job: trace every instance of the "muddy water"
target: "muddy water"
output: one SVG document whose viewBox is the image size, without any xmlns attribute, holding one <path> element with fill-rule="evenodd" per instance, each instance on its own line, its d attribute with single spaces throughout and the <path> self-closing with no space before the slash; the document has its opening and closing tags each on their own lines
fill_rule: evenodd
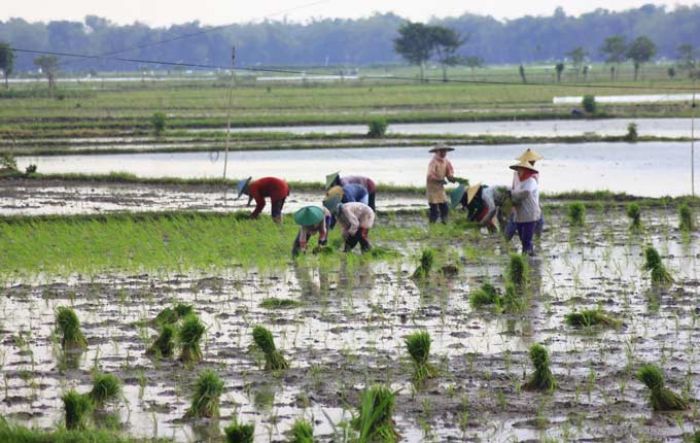
<svg viewBox="0 0 700 443">
<path fill-rule="evenodd" d="M 571 145 L 544 144 L 532 146 L 547 159 L 537 164 L 541 171 L 540 187 L 544 192 L 585 191 L 606 190 L 653 197 L 668 195 L 674 196 L 690 194 L 690 143 L 583 143 Z M 423 186 L 425 182 L 425 171 L 430 158 L 426 148 L 376 148 L 370 149 L 299 150 L 267 152 L 237 152 L 229 154 L 228 177 L 244 177 L 281 176 L 289 180 L 318 182 L 324 180 L 325 174 L 340 170 L 346 174 L 361 174 L 373 177 L 378 183 Z M 33 162 L 41 173 L 93 173 L 104 174 L 114 171 L 123 171 L 146 177 L 220 177 L 223 171 L 223 157 L 212 157 L 207 153 L 151 154 L 25 157 L 18 161 L 21 170 Z M 509 185 L 512 178 L 512 171 L 507 168 L 523 150 L 523 145 L 503 145 L 499 146 L 461 146 L 449 155 L 457 175 L 492 185 Z M 696 159 L 696 168 L 700 159 Z"/>
<path fill-rule="evenodd" d="M 524 313 L 505 315 L 469 307 L 467 293 L 486 279 L 502 288 L 501 272 L 508 257 L 500 241 L 472 231 L 450 244 L 434 244 L 463 265 L 457 278 L 439 279 L 420 286 L 409 278 L 415 259 L 409 255 L 401 263 L 347 263 L 328 269 L 309 263 L 272 273 L 244 270 L 176 275 L 104 275 L 88 280 L 75 277 L 66 282 L 7 284 L 0 299 L 3 316 L 2 357 L 6 397 L 0 405 L 0 415 L 47 428 L 61 420 L 60 394 L 69 387 L 87 391 L 93 366 L 119 375 L 125 382 L 125 402 L 116 408 L 127 430 L 136 435 L 170 437 L 178 441 L 204 440 L 238 414 L 243 421 L 256 423 L 256 441 L 280 441 L 296 417 L 312 418 L 321 441 L 334 441 L 333 424 L 348 417 L 364 385 L 388 381 L 397 391 L 396 422 L 403 441 L 538 441 L 546 437 L 561 440 L 660 440 L 677 441 L 700 424 L 692 413 L 656 414 L 648 406 L 646 389 L 633 376 L 641 362 L 662 362 L 668 386 L 693 398 L 700 396 L 700 366 L 695 345 L 698 341 L 698 235 L 687 240 L 671 227 L 678 223 L 672 212 L 647 210 L 642 217 L 648 229 L 639 236 L 630 236 L 623 212 L 588 213 L 588 228 L 571 232 L 557 215 L 548 215 L 550 225 L 565 228 L 546 231 L 540 245 L 540 258 L 531 262 L 531 300 Z M 156 332 L 140 324 L 174 301 L 193 303 L 209 329 L 203 347 L 206 360 L 194 371 L 170 361 L 153 362 L 143 354 Z M 180 420 L 188 406 L 192 382 L 203 367 L 213 368 L 225 379 L 221 422 L 210 425 Z M 74 304 L 90 345 L 75 369 L 63 369 L 51 329 L 55 306 Z M 411 368 L 403 343 L 405 335 L 423 327 L 432 334 L 432 361 L 443 373 L 417 392 L 411 387 Z M 533 342 L 543 342 L 551 351 L 552 368 L 560 387 L 552 396 L 519 389 L 531 370 L 526 351 Z M 250 350 L 252 326 L 261 323 L 269 326 L 292 367 L 278 378 L 262 370 L 260 356 Z M 600 306 L 624 321 L 618 330 L 574 330 L 563 323 L 565 313 Z M 643 246 L 650 243 L 656 245 L 677 282 L 669 289 L 653 289 L 641 269 Z M 286 310 L 264 310 L 258 303 L 270 296 L 296 299 L 302 307 Z M 459 256 L 465 242 L 496 253 L 477 260 Z M 421 245 L 384 245 L 415 251 Z"/>
</svg>

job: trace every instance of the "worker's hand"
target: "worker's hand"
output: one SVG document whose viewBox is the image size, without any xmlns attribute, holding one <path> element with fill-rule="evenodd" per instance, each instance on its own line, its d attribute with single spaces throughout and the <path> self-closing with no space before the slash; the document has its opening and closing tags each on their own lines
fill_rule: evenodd
<svg viewBox="0 0 700 443">
<path fill-rule="evenodd" d="M 323 239 L 325 240 L 319 240 L 319 246 L 326 246 L 327 242 L 327 239 Z"/>
<path fill-rule="evenodd" d="M 455 177 L 451 176 L 452 177 L 447 177 L 447 180 L 452 183 L 455 183 L 456 181 Z"/>
</svg>

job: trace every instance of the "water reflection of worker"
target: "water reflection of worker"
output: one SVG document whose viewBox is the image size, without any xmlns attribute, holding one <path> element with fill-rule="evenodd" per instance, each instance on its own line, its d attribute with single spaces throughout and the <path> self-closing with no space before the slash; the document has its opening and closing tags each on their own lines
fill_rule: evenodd
<svg viewBox="0 0 700 443">
<path fill-rule="evenodd" d="M 359 185 L 365 188 L 368 194 L 368 200 L 366 204 L 376 212 L 375 202 L 376 194 L 376 185 L 374 181 L 368 177 L 356 175 L 340 177 L 339 172 L 337 172 L 326 176 L 326 188 L 329 189 L 335 186 L 340 186 L 342 187 L 349 184 L 354 184 Z"/>
<path fill-rule="evenodd" d="M 534 167 L 536 162 L 545 158 L 542 155 L 533 150 L 528 147 L 520 156 L 515 159 L 519 162 L 527 162 Z M 513 237 L 516 232 L 515 213 L 514 210 L 504 232 L 505 236 L 509 240 Z M 543 214 L 540 206 L 540 211 L 541 215 L 535 228 L 535 235 L 540 236 L 543 230 L 544 223 Z M 513 175 L 513 180 L 511 190 L 513 190 L 519 184 L 520 180 L 516 170 Z M 539 173 L 535 173 L 533 176 L 539 185 Z"/>
<path fill-rule="evenodd" d="M 468 213 L 467 217 L 469 221 L 476 222 L 485 227 L 491 232 L 495 232 L 497 228 L 496 222 L 503 218 L 502 209 L 509 200 L 509 193 L 507 188 L 503 186 L 490 187 L 479 182 L 470 186 L 462 198 L 462 206 L 467 209 Z"/>
<path fill-rule="evenodd" d="M 340 203 L 360 202 L 368 206 L 369 198 L 369 194 L 367 190 L 364 186 L 357 184 L 348 184 L 341 186 L 333 186 L 327 191 L 326 198 L 327 200 L 338 199 Z M 335 214 L 332 214 L 329 226 L 332 230 L 335 226 L 336 222 Z"/>
<path fill-rule="evenodd" d="M 350 252 L 359 242 L 362 252 L 370 251 L 371 247 L 369 240 L 369 230 L 373 227 L 375 216 L 374 212 L 368 205 L 359 202 L 341 203 L 337 197 L 333 197 L 324 201 L 324 206 L 326 206 L 337 219 L 342 229 L 342 236 L 345 242 L 344 252 Z"/>
<path fill-rule="evenodd" d="M 265 177 L 251 182 L 252 176 L 247 179 L 240 181 L 237 187 L 238 191 L 238 199 L 243 194 L 248 195 L 249 199 L 247 205 L 249 206 L 252 200 L 255 200 L 256 206 L 250 217 L 254 219 L 257 218 L 265 206 L 265 198 L 269 197 L 271 201 L 271 214 L 274 221 L 281 224 L 281 212 L 286 198 L 290 193 L 289 187 L 285 180 L 274 177 Z"/>
<path fill-rule="evenodd" d="M 453 166 L 446 157 L 448 152 L 455 149 L 443 144 L 439 144 L 432 148 L 429 152 L 434 154 L 428 166 L 426 183 L 427 195 L 429 206 L 429 219 L 430 223 L 436 222 L 439 217 L 443 223 L 446 223 L 449 210 L 447 197 L 444 187 L 446 181 L 455 182 Z"/>
<path fill-rule="evenodd" d="M 511 192 L 511 198 L 515 211 L 515 217 L 516 229 L 522 244 L 522 252 L 531 256 L 535 255 L 534 248 L 532 242 L 536 227 L 541 217 L 541 211 L 539 203 L 539 197 L 538 182 L 535 176 L 538 172 L 528 161 L 523 161 L 509 167 L 518 173 L 518 184 Z"/>
<path fill-rule="evenodd" d="M 300 252 L 305 252 L 310 238 L 317 233 L 319 234 L 318 247 L 326 245 L 328 230 L 327 225 L 330 219 L 330 212 L 324 208 L 313 206 L 307 206 L 298 210 L 294 215 L 294 221 L 301 227 L 295 239 L 292 250 L 292 257 L 298 256 Z"/>
</svg>

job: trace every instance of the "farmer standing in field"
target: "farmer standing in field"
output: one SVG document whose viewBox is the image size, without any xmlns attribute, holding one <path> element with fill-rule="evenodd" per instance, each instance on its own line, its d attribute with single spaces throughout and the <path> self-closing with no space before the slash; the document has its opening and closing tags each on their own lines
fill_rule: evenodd
<svg viewBox="0 0 700 443">
<path fill-rule="evenodd" d="M 522 244 L 522 253 L 534 256 L 535 254 L 532 240 L 535 232 L 536 226 L 541 217 L 541 209 L 539 203 L 539 199 L 538 182 L 536 178 L 538 172 L 529 162 L 525 160 L 509 167 L 517 172 L 518 176 L 518 182 L 511 192 L 511 197 L 515 211 L 515 219 L 516 229 Z"/>
<path fill-rule="evenodd" d="M 516 159 L 518 162 L 528 162 L 531 166 L 535 167 L 535 162 L 544 159 L 544 157 L 532 149 L 528 148 Z M 515 213 L 514 210 L 509 219 L 505 229 L 504 234 L 509 241 L 514 235 L 516 231 Z M 535 234 L 540 236 L 543 230 L 544 221 L 542 212 L 540 207 L 541 215 L 535 229 Z M 520 181 L 517 171 L 513 175 L 513 180 L 511 190 L 515 189 Z M 533 175 L 539 185 L 539 172 Z"/>
<path fill-rule="evenodd" d="M 352 183 L 341 186 L 334 186 L 329 189 L 326 195 L 326 200 L 337 199 L 341 203 L 359 202 L 368 205 L 369 199 L 369 195 L 367 190 L 363 185 Z M 333 214 L 330 221 L 329 227 L 333 229 L 336 223 L 336 219 Z"/>
<path fill-rule="evenodd" d="M 492 233 L 497 230 L 496 220 L 498 220 L 501 227 L 505 225 L 505 216 L 502 209 L 509 204 L 508 188 L 504 186 L 489 187 L 478 182 L 470 186 L 465 194 L 462 198 L 462 206 L 467 209 L 468 213 L 467 217 L 469 221 L 474 221 L 487 228 Z"/>
<path fill-rule="evenodd" d="M 282 179 L 274 177 L 264 177 L 251 182 L 252 176 L 247 179 L 240 181 L 237 186 L 238 194 L 238 199 L 243 194 L 249 195 L 249 199 L 247 205 L 249 206 L 252 200 L 255 200 L 256 206 L 250 217 L 254 219 L 257 218 L 265 206 L 265 198 L 269 197 L 271 201 L 271 213 L 273 220 L 277 223 L 281 223 L 281 213 L 286 197 L 290 194 L 290 190 L 286 181 Z"/>
<path fill-rule="evenodd" d="M 350 252 L 359 242 L 362 252 L 370 251 L 371 247 L 368 236 L 370 230 L 373 226 L 375 216 L 374 212 L 368 205 L 359 202 L 341 203 L 339 197 L 332 197 L 324 201 L 324 205 L 337 219 L 342 229 L 342 236 L 345 242 L 344 252 Z"/>
<path fill-rule="evenodd" d="M 447 196 L 444 187 L 447 181 L 455 182 L 453 166 L 446 157 L 448 152 L 455 149 L 443 144 L 438 144 L 428 152 L 435 153 L 428 166 L 426 186 L 429 206 L 429 219 L 430 223 L 435 223 L 439 217 L 443 223 L 446 223 L 449 210 Z"/>
<path fill-rule="evenodd" d="M 349 184 L 356 184 L 362 186 L 367 190 L 368 196 L 367 204 L 376 212 L 375 202 L 376 192 L 376 185 L 374 181 L 368 177 L 356 175 L 340 177 L 339 172 L 335 172 L 326 176 L 326 189 L 329 189 L 335 186 L 340 186 L 342 187 Z"/>
<path fill-rule="evenodd" d="M 293 244 L 292 255 L 294 257 L 298 256 L 300 252 L 305 252 L 310 238 L 317 233 L 319 234 L 318 247 L 326 245 L 328 232 L 328 225 L 331 214 L 327 209 L 314 206 L 307 206 L 298 210 L 294 215 L 294 222 L 301 226 L 299 232 Z"/>
</svg>

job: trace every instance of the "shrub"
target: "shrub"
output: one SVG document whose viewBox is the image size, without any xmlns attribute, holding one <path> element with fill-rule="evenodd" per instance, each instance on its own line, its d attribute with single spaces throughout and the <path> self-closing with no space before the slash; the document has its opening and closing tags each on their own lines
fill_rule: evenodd
<svg viewBox="0 0 700 443">
<path fill-rule="evenodd" d="M 280 370 L 287 369 L 289 365 L 280 352 L 276 350 L 276 349 L 272 335 L 269 330 L 262 326 L 256 326 L 253 330 L 253 335 L 254 341 L 258 348 L 264 353 L 266 362 L 265 369 L 268 370 Z"/>
<path fill-rule="evenodd" d="M 381 117 L 377 117 L 370 121 L 368 127 L 368 137 L 375 138 L 380 138 L 384 136 L 388 127 L 388 124 L 385 118 Z"/>
<path fill-rule="evenodd" d="M 591 95 L 584 95 L 583 99 L 582 100 L 582 105 L 585 111 L 592 114 L 596 112 L 597 108 L 597 104 L 595 98 L 595 96 Z"/>
<path fill-rule="evenodd" d="M 200 374 L 196 383 L 195 390 L 190 407 L 186 413 L 186 417 L 194 417 L 198 418 L 205 417 L 218 417 L 219 413 L 219 402 L 220 396 L 223 392 L 224 384 L 217 373 L 211 370 L 205 370 Z"/>
<path fill-rule="evenodd" d="M 650 389 L 650 398 L 653 409 L 657 411 L 680 410 L 688 409 L 688 402 L 670 390 L 664 387 L 664 375 L 662 370 L 655 365 L 645 364 L 639 370 L 636 377 Z"/>
<path fill-rule="evenodd" d="M 533 344 L 531 347 L 529 352 L 532 363 L 535 368 L 535 372 L 530 379 L 525 385 L 525 389 L 540 390 L 546 390 L 550 391 L 556 389 L 556 381 L 549 367 L 550 363 L 547 350 L 540 344 Z"/>
</svg>

